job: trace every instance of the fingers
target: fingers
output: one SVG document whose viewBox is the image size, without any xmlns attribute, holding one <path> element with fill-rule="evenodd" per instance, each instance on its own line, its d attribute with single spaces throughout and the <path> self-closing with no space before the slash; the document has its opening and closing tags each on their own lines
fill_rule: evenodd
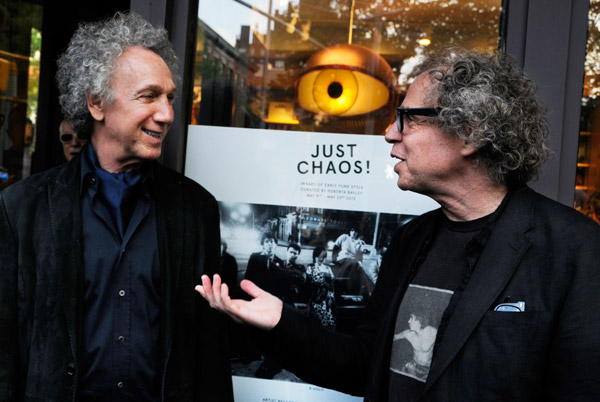
<svg viewBox="0 0 600 402">
<path fill-rule="evenodd" d="M 204 298 L 206 299 L 206 294 L 204 289 L 202 285 L 196 285 L 194 289 Z"/>
<path fill-rule="evenodd" d="M 209 298 L 212 297 L 212 287 L 210 281 L 210 280 L 207 275 L 203 275 L 202 274 L 201 279 L 202 284 L 200 285 L 196 285 L 194 289 L 205 299 L 210 302 Z"/>
<path fill-rule="evenodd" d="M 229 297 L 227 284 L 221 283 L 221 278 L 217 273 L 213 277 L 213 301 L 214 305 L 212 306 L 222 311 L 228 312 L 231 301 Z"/>
<path fill-rule="evenodd" d="M 227 298 L 228 296 L 228 292 L 225 284 L 221 285 L 221 280 L 219 275 L 215 274 L 213 277 L 213 281 L 211 285 L 211 279 L 206 275 L 202 275 L 201 280 L 203 285 L 197 285 L 195 289 L 213 308 L 222 309 L 223 305 L 222 286 L 225 286 Z"/>
</svg>

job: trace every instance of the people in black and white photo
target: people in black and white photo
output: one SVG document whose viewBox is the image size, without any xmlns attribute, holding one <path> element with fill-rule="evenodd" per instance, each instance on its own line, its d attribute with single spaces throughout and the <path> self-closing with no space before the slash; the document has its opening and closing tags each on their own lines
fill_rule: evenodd
<svg viewBox="0 0 600 402">
<path fill-rule="evenodd" d="M 323 246 L 318 246 L 314 248 L 312 253 L 313 263 L 307 266 L 306 272 L 307 276 L 308 311 L 309 315 L 319 322 L 322 326 L 332 329 L 336 329 L 336 309 L 335 296 L 334 277 L 331 267 L 325 264 L 327 256 L 327 251 Z"/>
</svg>

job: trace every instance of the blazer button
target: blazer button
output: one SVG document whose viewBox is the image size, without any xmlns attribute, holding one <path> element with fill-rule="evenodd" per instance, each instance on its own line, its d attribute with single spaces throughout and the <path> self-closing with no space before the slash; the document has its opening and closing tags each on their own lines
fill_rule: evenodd
<svg viewBox="0 0 600 402">
<path fill-rule="evenodd" d="M 69 376 L 73 376 L 75 373 L 75 369 L 72 365 L 68 365 L 67 368 L 67 373 Z"/>
</svg>

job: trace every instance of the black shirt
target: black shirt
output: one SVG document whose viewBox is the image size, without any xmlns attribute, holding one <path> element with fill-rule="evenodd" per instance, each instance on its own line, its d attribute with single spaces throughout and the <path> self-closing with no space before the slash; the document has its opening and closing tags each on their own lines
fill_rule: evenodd
<svg viewBox="0 0 600 402">
<path fill-rule="evenodd" d="M 82 152 L 81 165 L 81 200 L 84 258 L 84 313 L 82 333 L 81 368 L 81 395 L 83 401 L 160 401 L 160 371 L 159 348 L 160 324 L 160 271 L 155 206 L 152 190 L 153 176 L 149 165 L 135 173 L 141 176 L 137 183 L 127 188 L 130 193 L 127 207 L 122 217 L 115 217 L 115 207 L 120 202 L 112 197 L 115 192 L 107 191 L 107 171 L 101 172 L 92 145 L 88 144 Z"/>
<path fill-rule="evenodd" d="M 472 221 L 462 222 L 451 221 L 444 216 L 433 242 L 421 260 L 421 264 L 404 295 L 398 310 L 390 361 L 389 402 L 408 402 L 417 400 L 425 386 L 431 363 L 435 356 L 435 350 L 443 334 L 447 320 L 471 275 L 478 258 L 508 197 L 494 213 Z"/>
</svg>

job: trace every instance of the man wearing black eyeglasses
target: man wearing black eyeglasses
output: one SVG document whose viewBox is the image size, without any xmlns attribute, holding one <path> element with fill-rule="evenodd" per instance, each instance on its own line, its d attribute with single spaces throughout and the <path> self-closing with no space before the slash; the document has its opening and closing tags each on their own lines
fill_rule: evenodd
<svg viewBox="0 0 600 402">
<path fill-rule="evenodd" d="M 534 84 L 506 58 L 453 48 L 427 58 L 397 111 L 397 121 L 386 133 L 400 189 L 427 195 L 439 203 L 441 207 L 412 220 L 397 231 L 384 256 L 375 290 L 355 333 L 344 334 L 323 330 L 247 280 L 239 286 L 253 297 L 253 301 L 231 300 L 219 277 L 204 277 L 197 290 L 217 309 L 240 321 L 259 327 L 263 353 L 284 363 L 285 367 L 308 382 L 364 397 L 368 401 L 385 402 L 438 401 L 600 401 L 600 377 L 597 373 L 600 359 L 600 226 L 576 211 L 534 192 L 526 183 L 537 175 L 550 152 L 546 146 L 547 126 L 543 108 L 534 95 Z M 413 317 L 428 317 L 419 323 Z"/>
<path fill-rule="evenodd" d="M 80 153 L 82 149 L 86 142 L 86 139 L 79 137 L 78 133 L 73 130 L 70 123 L 64 119 L 59 126 L 59 138 L 62 144 L 63 148 L 63 153 L 67 161 L 69 161 L 76 155 Z"/>
</svg>

